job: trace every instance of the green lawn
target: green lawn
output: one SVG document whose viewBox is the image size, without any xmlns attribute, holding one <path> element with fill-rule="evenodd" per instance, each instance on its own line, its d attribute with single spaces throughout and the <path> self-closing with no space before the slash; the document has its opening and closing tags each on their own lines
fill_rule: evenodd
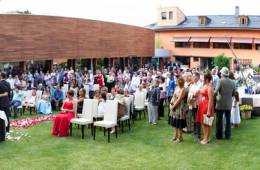
<svg viewBox="0 0 260 170">
<path fill-rule="evenodd" d="M 159 124 L 155 126 L 149 125 L 146 120 L 136 121 L 131 131 L 126 131 L 122 135 L 120 132 L 117 140 L 113 135 L 110 144 L 107 143 L 107 138 L 103 136 L 103 131 L 97 129 L 97 137 L 95 142 L 90 135 L 90 130 L 86 130 L 86 135 L 84 140 L 81 139 L 80 130 L 74 128 L 74 133 L 72 137 L 60 138 L 51 135 L 52 122 L 42 123 L 30 128 L 26 130 L 16 130 L 28 133 L 30 137 L 24 137 L 19 141 L 9 141 L 0 143 L 0 169 L 76 169 L 163 169 L 242 169 L 260 169 L 260 118 L 255 118 L 243 122 L 240 129 L 233 129 L 232 139 L 228 141 L 226 140 L 219 141 L 213 140 L 208 146 L 203 146 L 194 142 L 192 137 L 188 135 L 184 136 L 184 142 L 179 144 L 174 144 L 171 142 L 172 134 L 172 130 L 167 124 L 165 120 L 160 120 Z"/>
</svg>

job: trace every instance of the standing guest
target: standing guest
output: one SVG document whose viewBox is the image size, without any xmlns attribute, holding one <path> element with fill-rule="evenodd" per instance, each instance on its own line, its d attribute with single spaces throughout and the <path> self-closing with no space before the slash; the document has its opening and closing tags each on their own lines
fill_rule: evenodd
<svg viewBox="0 0 260 170">
<path fill-rule="evenodd" d="M 77 98 L 78 92 L 78 84 L 75 78 L 72 80 L 72 83 L 70 87 L 71 91 L 72 89 L 74 93 L 74 98 Z"/>
<path fill-rule="evenodd" d="M 83 105 L 86 94 L 86 90 L 83 88 L 81 88 L 79 92 L 79 98 L 77 102 L 78 103 L 77 106 L 77 113 L 80 113 L 81 114 L 83 109 Z"/>
<path fill-rule="evenodd" d="M 55 90 L 54 95 L 53 93 L 51 104 L 53 109 L 55 110 L 57 109 L 56 106 L 59 106 L 59 108 L 61 107 L 63 102 L 64 96 L 64 95 L 60 87 L 60 85 L 58 85 Z"/>
<path fill-rule="evenodd" d="M 14 82 L 15 82 L 11 74 L 10 74 L 7 80 L 6 81 L 10 84 L 11 90 L 14 90 L 15 86 Z"/>
<path fill-rule="evenodd" d="M 160 95 L 160 104 L 159 102 L 158 110 L 159 118 L 162 117 L 164 117 L 164 103 L 166 95 L 166 90 L 165 81 L 164 77 L 160 77 L 159 81 Z"/>
<path fill-rule="evenodd" d="M 110 75 L 106 75 L 107 85 L 108 91 L 110 94 L 112 87 L 114 87 L 115 83 L 115 79 L 114 74 L 112 71 L 108 74 Z"/>
<path fill-rule="evenodd" d="M 119 71 L 117 73 L 117 83 L 120 88 L 124 87 L 123 86 L 123 75 L 121 69 L 119 69 Z"/>
<path fill-rule="evenodd" d="M 97 70 L 97 76 L 96 74 L 97 83 L 101 89 L 102 86 L 103 88 L 104 82 L 104 78 L 100 70 Z"/>
<path fill-rule="evenodd" d="M 37 113 L 48 114 L 50 114 L 52 112 L 51 101 L 51 97 L 50 88 L 48 87 L 47 86 L 44 90 L 41 100 L 40 99 L 37 103 Z"/>
<path fill-rule="evenodd" d="M 231 113 L 231 124 L 236 128 L 238 128 L 240 124 L 241 120 L 240 116 L 239 101 L 239 93 L 236 91 L 234 96 L 233 99 Z"/>
<path fill-rule="evenodd" d="M 170 102 L 172 98 L 174 92 L 175 86 L 174 74 L 172 73 L 171 73 L 169 78 L 170 78 L 167 91 L 167 96 L 166 94 L 168 101 L 169 102 Z"/>
<path fill-rule="evenodd" d="M 71 90 L 70 89 L 67 93 L 67 98 L 64 103 L 61 109 L 61 112 L 58 113 L 54 120 L 54 122 L 52 132 L 53 135 L 57 135 L 59 137 L 68 136 L 69 133 L 70 121 L 75 116 L 76 100 L 75 102 L 73 98 L 74 96 L 74 92 Z"/>
<path fill-rule="evenodd" d="M 212 70 L 212 75 L 213 81 L 212 79 L 213 88 L 216 89 L 216 87 L 219 82 L 219 78 L 217 74 L 217 69 L 215 68 L 213 69 Z"/>
<path fill-rule="evenodd" d="M 17 116 L 18 111 L 18 107 L 21 106 L 23 98 L 23 96 L 21 92 L 18 88 L 16 88 L 14 94 L 11 104 L 14 114 L 14 118 L 18 117 Z"/>
<path fill-rule="evenodd" d="M 8 121 L 8 126 L 6 128 L 6 132 L 9 132 L 10 124 L 9 120 L 10 112 L 10 108 L 9 110 L 10 104 L 10 100 L 9 100 L 10 98 L 11 88 L 9 83 L 5 80 L 6 78 L 6 74 L 3 72 L 1 72 L 0 77 L 0 110 L 4 111 L 6 115 L 6 117 Z"/>
<path fill-rule="evenodd" d="M 199 90 L 198 94 L 200 98 L 199 99 L 198 107 L 198 111 L 196 119 L 196 122 L 201 124 L 203 129 L 203 134 L 204 136 L 202 142 L 201 140 L 201 144 L 208 144 L 209 142 L 210 133 L 211 127 L 207 125 L 204 124 L 204 115 L 210 117 L 214 116 L 214 106 L 213 101 L 214 93 L 211 81 L 212 81 L 212 76 L 210 72 L 206 72 L 204 75 L 204 86 Z"/>
<path fill-rule="evenodd" d="M 131 88 L 133 91 L 134 92 L 135 92 L 139 85 L 141 81 L 141 80 L 138 74 L 135 72 L 132 78 L 131 84 Z"/>
<path fill-rule="evenodd" d="M 225 133 L 225 137 L 226 139 L 230 139 L 231 137 L 231 122 L 230 122 L 232 103 L 232 96 L 234 96 L 235 92 L 235 82 L 230 79 L 229 78 L 229 69 L 225 67 L 223 67 L 220 72 L 221 74 L 221 78 L 219 81 L 215 90 L 215 95 L 217 95 L 216 108 L 216 115 L 217 113 L 216 120 L 216 139 L 222 139 L 223 119 L 223 115 L 225 115 L 226 124 Z"/>
<path fill-rule="evenodd" d="M 194 135 L 195 140 L 196 140 L 200 141 L 201 133 L 201 128 L 199 123 L 196 123 L 196 119 L 198 104 L 198 96 L 196 96 L 196 94 L 200 89 L 202 86 L 202 85 L 199 80 L 200 80 L 200 74 L 197 72 L 195 72 L 193 78 L 193 82 L 189 90 L 188 97 L 188 99 L 189 111 L 192 116 L 193 128 L 192 130 Z"/>
<path fill-rule="evenodd" d="M 175 135 L 172 140 L 173 140 L 174 143 L 179 143 L 183 141 L 182 133 L 182 129 L 186 127 L 186 122 L 185 118 L 184 105 L 185 105 L 184 101 L 185 95 L 184 80 L 183 78 L 179 78 L 177 81 L 177 87 L 174 92 L 174 94 L 170 102 L 170 111 L 169 122 L 168 122 L 171 126 L 175 128 Z"/>
<path fill-rule="evenodd" d="M 148 97 L 148 113 L 149 123 L 155 125 L 157 124 L 158 118 L 158 108 L 160 101 L 160 91 L 159 86 L 158 88 L 159 83 L 157 79 L 153 80 L 153 82 L 152 88 L 149 92 Z"/>
</svg>

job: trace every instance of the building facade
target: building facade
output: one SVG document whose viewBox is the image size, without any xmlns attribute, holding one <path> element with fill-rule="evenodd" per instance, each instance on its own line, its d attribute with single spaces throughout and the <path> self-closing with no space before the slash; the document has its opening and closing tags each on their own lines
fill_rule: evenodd
<svg viewBox="0 0 260 170">
<path fill-rule="evenodd" d="M 239 9 L 237 6 L 234 15 L 221 15 L 199 16 L 185 16 L 183 12 L 177 7 L 173 7 L 171 8 L 162 8 L 158 9 L 158 16 L 157 23 L 147 26 L 155 30 L 155 39 L 156 47 L 170 50 L 172 61 L 176 61 L 194 68 L 195 67 L 207 68 L 212 67 L 213 58 L 221 54 L 231 57 L 233 62 L 237 58 L 240 64 L 251 65 L 260 65 L 260 16 L 253 16 L 239 15 Z"/>
<path fill-rule="evenodd" d="M 0 14 L 0 63 L 19 63 L 18 65 L 22 68 L 26 67 L 26 63 L 31 63 L 40 61 L 46 64 L 50 67 L 53 63 L 68 62 L 71 66 L 75 65 L 75 60 L 86 60 L 85 63 L 87 67 L 92 67 L 97 64 L 99 58 L 103 60 L 102 64 L 108 66 L 112 66 L 116 64 L 120 67 L 129 65 L 133 62 L 143 64 L 148 63 L 154 54 L 154 31 L 150 29 L 114 23 L 83 19 L 62 17 L 48 16 L 30 15 Z"/>
</svg>

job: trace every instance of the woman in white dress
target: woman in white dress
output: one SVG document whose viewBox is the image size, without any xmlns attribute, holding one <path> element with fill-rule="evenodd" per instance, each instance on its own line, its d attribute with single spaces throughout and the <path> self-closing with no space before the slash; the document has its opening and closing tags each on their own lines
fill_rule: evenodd
<svg viewBox="0 0 260 170">
<path fill-rule="evenodd" d="M 239 95 L 237 91 L 236 91 L 234 96 L 233 99 L 231 113 L 231 125 L 232 123 L 233 127 L 238 128 L 240 124 L 241 120 L 240 116 L 239 101 Z"/>
</svg>

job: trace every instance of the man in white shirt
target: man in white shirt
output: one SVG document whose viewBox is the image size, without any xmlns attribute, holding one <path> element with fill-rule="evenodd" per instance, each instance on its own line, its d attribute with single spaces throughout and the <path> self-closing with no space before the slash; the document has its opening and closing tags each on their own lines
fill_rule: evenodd
<svg viewBox="0 0 260 170">
<path fill-rule="evenodd" d="M 192 116 L 188 116 L 193 119 L 193 133 L 196 140 L 201 141 L 199 140 L 201 136 L 200 130 L 201 132 L 199 124 L 196 123 L 196 119 L 198 104 L 198 98 L 197 94 L 200 89 L 203 85 L 200 81 L 200 75 L 197 71 L 193 76 L 193 83 L 190 87 L 188 95 L 188 101 L 189 111 L 189 115 L 193 115 Z M 191 121 L 192 123 L 192 120 Z"/>
<path fill-rule="evenodd" d="M 7 80 L 6 80 L 10 85 L 12 91 L 15 87 L 14 84 L 14 80 L 11 74 L 10 74 Z"/>
<path fill-rule="evenodd" d="M 134 73 L 133 78 L 132 76 L 131 87 L 133 91 L 137 91 L 135 90 L 137 89 L 139 85 L 141 80 L 140 81 L 140 77 L 136 74 L 138 73 Z"/>
</svg>

